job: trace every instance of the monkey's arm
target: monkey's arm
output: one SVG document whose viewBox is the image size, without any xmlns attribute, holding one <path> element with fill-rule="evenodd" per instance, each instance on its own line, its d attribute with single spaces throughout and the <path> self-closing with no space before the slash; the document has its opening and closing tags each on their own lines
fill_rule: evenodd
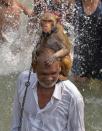
<svg viewBox="0 0 102 131">
<path fill-rule="evenodd" d="M 67 48 L 65 49 L 66 48 L 62 48 L 62 49 L 58 51 L 53 55 L 57 58 L 62 58 L 70 53 Z"/>
<path fill-rule="evenodd" d="M 62 58 L 68 55 L 69 53 L 70 52 L 66 49 L 64 48 L 60 50 L 55 53 L 53 54 L 55 55 L 53 55 L 47 59 L 48 60 L 44 62 L 47 63 L 49 66 L 51 64 L 58 59 Z"/>
</svg>

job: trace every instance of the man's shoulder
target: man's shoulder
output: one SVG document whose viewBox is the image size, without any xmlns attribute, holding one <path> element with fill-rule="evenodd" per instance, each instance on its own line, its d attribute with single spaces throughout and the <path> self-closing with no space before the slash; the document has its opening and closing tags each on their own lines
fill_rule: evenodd
<svg viewBox="0 0 102 131">
<path fill-rule="evenodd" d="M 65 93 L 69 93 L 67 94 L 71 96 L 71 98 L 76 99 L 83 99 L 83 97 L 78 89 L 70 80 L 67 80 L 62 82 L 63 86 L 63 90 L 67 92 Z"/>
<path fill-rule="evenodd" d="M 28 70 L 21 72 L 19 76 L 21 79 L 23 77 L 24 78 L 29 76 L 29 70 Z M 36 74 L 32 72 L 31 73 L 31 77 L 37 76 L 36 75 Z"/>
<path fill-rule="evenodd" d="M 29 73 L 29 71 L 27 70 L 22 72 L 21 72 L 19 76 L 18 77 L 18 82 L 23 83 L 28 81 Z M 30 77 L 30 81 L 31 83 L 35 81 L 37 78 L 35 73 L 31 72 Z"/>
</svg>

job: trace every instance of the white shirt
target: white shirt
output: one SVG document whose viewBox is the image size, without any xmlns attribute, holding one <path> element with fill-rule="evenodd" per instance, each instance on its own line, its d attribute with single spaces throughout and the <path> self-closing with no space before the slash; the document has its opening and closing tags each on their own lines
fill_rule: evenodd
<svg viewBox="0 0 102 131">
<path fill-rule="evenodd" d="M 55 87 L 55 89 L 51 98 L 50 102 L 42 109 L 40 109 L 38 104 L 37 89 L 36 85 L 37 81 L 37 77 L 36 74 L 32 73 L 31 72 L 30 82 L 30 86 L 28 87 L 26 99 L 25 103 L 23 116 L 22 127 L 21 131 L 85 131 L 84 124 L 84 104 L 82 96 L 78 90 L 73 83 L 72 83 L 68 80 L 62 82 L 58 82 Z M 19 121 L 20 117 L 21 105 L 23 99 L 25 88 L 25 82 L 27 81 L 28 77 L 28 72 L 26 71 L 20 74 L 17 84 L 17 90 L 14 102 L 13 110 L 13 114 L 12 127 L 11 131 L 19 131 Z"/>
</svg>

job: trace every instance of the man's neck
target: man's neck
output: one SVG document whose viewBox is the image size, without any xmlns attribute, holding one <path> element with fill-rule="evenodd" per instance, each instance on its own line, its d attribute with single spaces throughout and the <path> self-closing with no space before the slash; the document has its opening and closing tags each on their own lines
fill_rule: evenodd
<svg viewBox="0 0 102 131">
<path fill-rule="evenodd" d="M 38 83 L 37 88 L 38 102 L 39 106 L 41 109 L 45 107 L 48 102 L 50 101 L 54 91 L 55 87 L 47 88 L 43 87 L 39 84 Z"/>
<path fill-rule="evenodd" d="M 37 88 L 38 89 L 43 92 L 44 91 L 45 92 L 49 92 L 54 90 L 55 88 L 55 86 L 51 87 L 46 88 L 48 87 L 43 87 L 43 86 L 39 84 L 39 83 L 38 81 Z"/>
</svg>

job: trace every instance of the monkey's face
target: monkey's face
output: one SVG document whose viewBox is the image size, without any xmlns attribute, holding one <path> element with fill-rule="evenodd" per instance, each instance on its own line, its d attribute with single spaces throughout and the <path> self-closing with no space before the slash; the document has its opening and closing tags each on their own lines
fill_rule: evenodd
<svg viewBox="0 0 102 131">
<path fill-rule="evenodd" d="M 50 20 L 42 20 L 41 24 L 42 30 L 42 31 L 46 33 L 50 33 L 52 29 L 52 21 Z"/>
</svg>

